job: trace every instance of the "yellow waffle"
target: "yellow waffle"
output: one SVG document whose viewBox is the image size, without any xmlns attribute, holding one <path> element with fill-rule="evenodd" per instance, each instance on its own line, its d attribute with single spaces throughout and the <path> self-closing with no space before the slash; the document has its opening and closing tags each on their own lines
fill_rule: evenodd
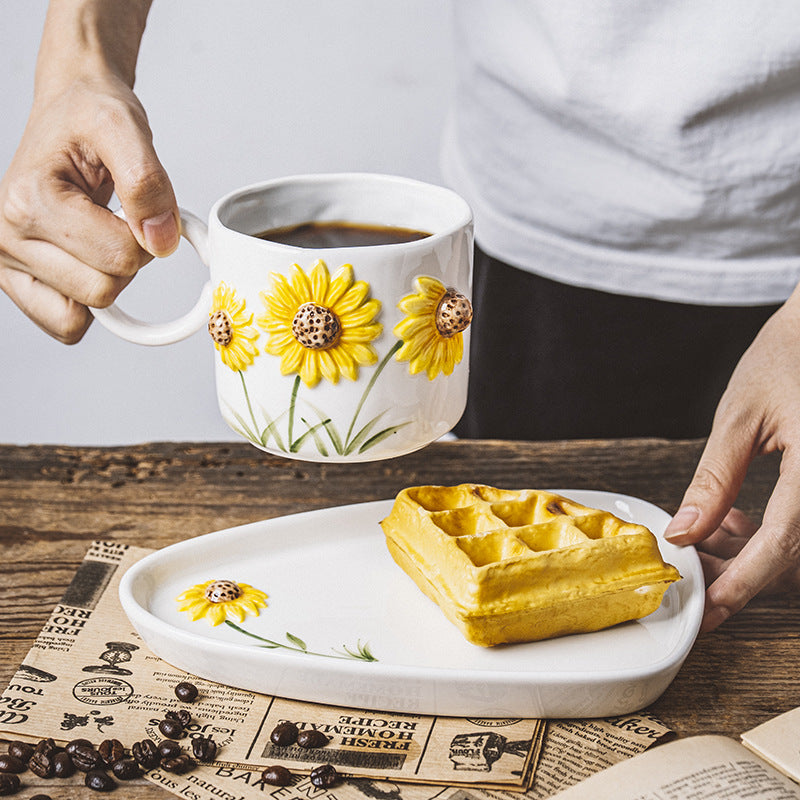
<svg viewBox="0 0 800 800">
<path fill-rule="evenodd" d="M 400 491 L 387 518 L 381 522 L 391 556 L 472 643 L 484 646 L 545 639 L 563 635 L 593 631 L 645 616 L 657 609 L 669 584 L 681 578 L 676 568 L 663 561 L 654 535 L 644 526 L 626 522 L 605 511 L 590 508 L 553 493 L 535 490 L 505 490 L 477 484 L 463 484 L 456 486 L 417 486 Z"/>
</svg>

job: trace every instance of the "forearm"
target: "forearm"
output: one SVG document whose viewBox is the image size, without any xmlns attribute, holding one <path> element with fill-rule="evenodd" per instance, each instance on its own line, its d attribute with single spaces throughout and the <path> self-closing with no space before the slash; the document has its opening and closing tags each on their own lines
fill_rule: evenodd
<svg viewBox="0 0 800 800">
<path fill-rule="evenodd" d="M 62 90 L 65 85 L 78 78 L 112 74 L 129 86 L 133 86 L 138 52 L 152 0 L 51 0 L 47 13 L 36 69 L 35 94 L 37 101 L 47 101 L 49 96 Z"/>
</svg>

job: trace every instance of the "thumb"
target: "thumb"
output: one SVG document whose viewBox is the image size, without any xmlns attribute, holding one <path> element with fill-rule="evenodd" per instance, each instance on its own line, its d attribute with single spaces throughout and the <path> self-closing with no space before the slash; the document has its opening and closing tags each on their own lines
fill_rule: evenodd
<svg viewBox="0 0 800 800">
<path fill-rule="evenodd" d="M 149 128 L 145 125 L 144 129 L 134 125 L 129 128 L 127 139 L 122 146 L 109 149 L 101 156 L 113 179 L 115 191 L 121 203 L 127 223 L 140 246 L 154 256 L 161 257 L 168 255 L 176 249 L 180 240 L 180 216 L 171 182 L 154 149 Z"/>
</svg>

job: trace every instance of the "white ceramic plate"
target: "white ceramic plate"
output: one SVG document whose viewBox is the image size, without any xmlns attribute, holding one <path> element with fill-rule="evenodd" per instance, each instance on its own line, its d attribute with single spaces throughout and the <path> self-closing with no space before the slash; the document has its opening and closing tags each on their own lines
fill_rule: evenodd
<svg viewBox="0 0 800 800">
<path fill-rule="evenodd" d="M 657 535 L 663 556 L 680 570 L 684 579 L 670 586 L 659 609 L 648 617 L 599 632 L 487 649 L 469 644 L 390 558 L 379 523 L 389 512 L 393 501 L 380 501 L 318 510 L 249 524 L 186 540 L 145 557 L 126 573 L 120 587 L 121 603 L 134 626 L 154 653 L 171 664 L 200 677 L 265 694 L 355 708 L 470 717 L 575 717 L 608 716 L 636 711 L 651 703 L 664 691 L 681 666 L 697 635 L 703 609 L 704 587 L 700 562 L 693 548 L 677 548 L 661 538 L 670 516 L 659 508 L 635 498 L 605 492 L 561 490 L 561 494 L 649 527 Z M 224 624 L 216 627 L 178 611 L 174 597 L 193 585 L 222 578 L 251 584 L 269 594 L 269 605 L 258 617 L 248 616 L 241 628 L 281 644 L 291 645 L 287 632 L 321 655 L 260 647 L 258 641 Z M 357 651 L 360 643 L 379 660 L 370 662 L 328 656 Z"/>
</svg>

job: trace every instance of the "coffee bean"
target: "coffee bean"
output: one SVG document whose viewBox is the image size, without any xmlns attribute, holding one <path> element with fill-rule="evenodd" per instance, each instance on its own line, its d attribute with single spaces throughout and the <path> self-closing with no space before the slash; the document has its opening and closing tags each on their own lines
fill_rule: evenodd
<svg viewBox="0 0 800 800">
<path fill-rule="evenodd" d="M 211 762 L 215 759 L 217 752 L 217 745 L 211 737 L 197 737 L 192 740 L 192 751 L 194 756 L 198 761 L 205 762 Z"/>
<path fill-rule="evenodd" d="M 283 766 L 279 765 L 274 765 L 264 769 L 261 776 L 261 780 L 265 783 L 278 786 L 285 786 L 290 784 L 292 779 L 291 772 Z"/>
<path fill-rule="evenodd" d="M 299 732 L 297 726 L 293 723 L 289 721 L 282 721 L 272 731 L 270 735 L 270 741 L 274 744 L 280 746 L 289 746 L 295 743 Z"/>
<path fill-rule="evenodd" d="M 8 754 L 4 755 L 0 755 L 0 772 L 5 773 L 21 773 L 25 771 L 26 765 L 23 760 L 15 756 Z"/>
<path fill-rule="evenodd" d="M 183 702 L 191 703 L 195 701 L 198 696 L 198 690 L 196 686 L 189 682 L 181 682 L 175 686 L 174 692 L 177 698 Z"/>
<path fill-rule="evenodd" d="M 192 769 L 195 765 L 192 759 L 186 754 L 182 754 L 175 757 L 161 759 L 160 765 L 163 770 L 177 774 L 183 774 Z"/>
<path fill-rule="evenodd" d="M 50 754 L 60 749 L 56 744 L 53 738 L 46 738 L 39 741 L 35 747 L 34 752 L 46 753 Z"/>
<path fill-rule="evenodd" d="M 329 741 L 328 737 L 321 731 L 314 729 L 304 729 L 298 732 L 297 741 L 297 745 L 305 749 L 319 748 L 324 747 Z"/>
<path fill-rule="evenodd" d="M 75 767 L 71 757 L 66 751 L 61 751 L 54 754 L 52 758 L 53 762 L 53 775 L 57 778 L 67 778 L 72 776 L 75 772 Z"/>
<path fill-rule="evenodd" d="M 113 778 L 104 771 L 100 770 L 90 770 L 86 775 L 84 781 L 86 787 L 95 791 L 106 792 L 114 790 L 117 785 Z"/>
<path fill-rule="evenodd" d="M 123 758 L 116 761 L 112 767 L 112 771 L 115 776 L 121 780 L 131 780 L 141 776 L 141 769 L 139 765 L 134 759 L 127 758 Z"/>
<path fill-rule="evenodd" d="M 340 776 L 334 767 L 328 763 L 317 767 L 312 770 L 309 777 L 312 784 L 318 788 L 329 788 L 337 784 Z"/>
<path fill-rule="evenodd" d="M 180 745 L 176 741 L 170 740 L 165 740 L 158 744 L 157 749 L 159 758 L 172 758 L 181 755 L 183 751 Z"/>
<path fill-rule="evenodd" d="M 11 773 L 0 773 L 0 796 L 6 796 L 16 793 L 20 787 L 20 779 L 17 774 Z"/>
<path fill-rule="evenodd" d="M 117 739 L 106 739 L 100 743 L 97 749 L 103 761 L 107 766 L 111 766 L 124 757 L 125 753 L 122 743 Z"/>
<path fill-rule="evenodd" d="M 33 755 L 34 747 L 28 743 L 19 741 L 11 741 L 8 746 L 8 754 L 20 759 L 24 762 L 27 762 L 29 758 Z"/>
<path fill-rule="evenodd" d="M 79 770 L 87 773 L 90 771 L 104 768 L 104 762 L 99 752 L 95 749 L 93 745 L 85 745 L 81 744 L 74 748 L 70 756 L 74 765 Z"/>
<path fill-rule="evenodd" d="M 64 749 L 67 753 L 71 755 L 74 750 L 79 746 L 88 747 L 93 747 L 93 743 L 87 739 L 83 738 L 78 738 L 68 742 Z"/>
<path fill-rule="evenodd" d="M 148 770 L 152 769 L 158 766 L 161 757 L 155 743 L 150 739 L 145 739 L 133 744 L 131 750 L 133 756 L 137 762 L 143 769 Z"/>
<path fill-rule="evenodd" d="M 158 727 L 161 734 L 170 739 L 177 739 L 182 738 L 185 734 L 184 726 L 176 719 L 166 718 L 160 722 Z"/>
<path fill-rule="evenodd" d="M 49 778 L 53 777 L 54 769 L 53 757 L 47 753 L 41 752 L 34 752 L 28 762 L 28 769 L 36 776 L 42 778 Z"/>
<path fill-rule="evenodd" d="M 191 713 L 183 709 L 175 711 L 168 711 L 164 714 L 166 718 L 178 721 L 185 728 L 191 723 L 192 719 Z"/>
</svg>

